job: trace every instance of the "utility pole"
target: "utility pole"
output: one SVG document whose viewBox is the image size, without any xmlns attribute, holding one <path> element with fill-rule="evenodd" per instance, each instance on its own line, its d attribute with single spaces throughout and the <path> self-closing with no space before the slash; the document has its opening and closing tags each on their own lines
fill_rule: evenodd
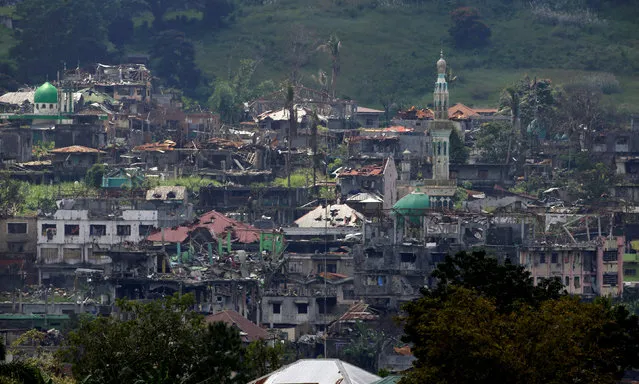
<svg viewBox="0 0 639 384">
<path fill-rule="evenodd" d="M 325 201 L 325 239 L 324 262 L 324 329 L 324 359 L 328 358 L 327 353 L 328 322 L 327 321 L 327 261 L 328 239 L 328 233 L 327 233 L 329 214 L 329 205 L 327 199 Z"/>
</svg>

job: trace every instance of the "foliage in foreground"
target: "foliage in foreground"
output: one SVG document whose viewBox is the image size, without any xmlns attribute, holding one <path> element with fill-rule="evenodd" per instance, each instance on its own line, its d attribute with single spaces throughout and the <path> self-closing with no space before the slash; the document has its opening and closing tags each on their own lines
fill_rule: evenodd
<svg viewBox="0 0 639 384">
<path fill-rule="evenodd" d="M 65 360 L 72 364 L 74 376 L 84 383 L 200 383 L 207 382 L 214 378 L 215 382 L 223 384 L 244 383 L 267 369 L 271 370 L 279 367 L 281 355 L 264 345 L 251 347 L 248 351 L 242 346 L 238 331 L 224 323 L 204 324 L 203 317 L 189 310 L 194 302 L 192 295 L 185 295 L 181 297 L 175 296 L 146 303 L 121 300 L 117 303 L 122 315 L 129 320 L 121 320 L 111 317 L 83 321 L 78 330 L 70 333 L 68 349 L 63 352 Z M 253 361 L 250 365 L 242 362 L 249 358 Z"/>
<path fill-rule="evenodd" d="M 435 273 L 440 282 L 436 289 L 424 289 L 422 297 L 405 305 L 405 341 L 414 343 L 413 352 L 417 359 L 411 372 L 401 380 L 402 384 L 425 383 L 572 383 L 576 382 L 599 383 L 615 383 L 621 378 L 625 369 L 637 365 L 639 358 L 639 325 L 637 316 L 631 314 L 622 306 L 612 306 L 605 299 L 586 304 L 564 294 L 560 281 L 552 280 L 535 287 L 529 273 L 521 267 L 508 263 L 501 265 L 481 251 L 472 254 L 460 253 L 441 264 Z"/>
</svg>

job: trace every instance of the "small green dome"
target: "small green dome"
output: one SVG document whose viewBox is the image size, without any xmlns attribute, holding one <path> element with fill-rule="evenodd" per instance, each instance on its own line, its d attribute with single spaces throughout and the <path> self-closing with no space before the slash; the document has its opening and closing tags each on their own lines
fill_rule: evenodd
<svg viewBox="0 0 639 384">
<path fill-rule="evenodd" d="M 42 85 L 35 91 L 34 98 L 34 103 L 38 104 L 39 103 L 43 103 L 52 104 L 58 102 L 58 94 L 57 90 L 53 85 L 47 82 Z"/>
<path fill-rule="evenodd" d="M 394 212 L 403 216 L 423 216 L 426 209 L 430 208 L 430 199 L 428 195 L 424 193 L 418 192 L 414 192 L 407 195 L 395 203 L 393 207 Z"/>
</svg>

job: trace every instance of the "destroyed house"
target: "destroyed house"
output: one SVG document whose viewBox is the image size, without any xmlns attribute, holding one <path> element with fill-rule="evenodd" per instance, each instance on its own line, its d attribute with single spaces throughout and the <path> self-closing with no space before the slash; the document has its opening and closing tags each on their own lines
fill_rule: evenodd
<svg viewBox="0 0 639 384">
<path fill-rule="evenodd" d="M 263 216 L 270 217 L 277 223 L 282 224 L 290 223 L 299 216 L 299 212 L 305 212 L 305 210 L 298 208 L 307 203 L 311 188 L 266 187 L 257 190 L 248 186 L 227 186 L 221 187 L 210 185 L 199 189 L 199 209 L 229 212 L 246 212 L 249 221 L 257 220 Z"/>
<path fill-rule="evenodd" d="M 89 82 L 97 91 L 106 93 L 116 100 L 128 101 L 147 102 L 151 102 L 151 81 L 152 77 L 150 71 L 142 64 L 132 64 L 110 65 L 98 64 L 93 77 L 85 80 Z"/>
<path fill-rule="evenodd" d="M 382 196 L 384 201 L 383 205 L 383 209 L 390 209 L 397 199 L 397 191 L 396 184 L 398 175 L 393 157 L 389 157 L 381 164 L 356 168 L 346 168 L 339 171 L 337 185 L 342 196 L 345 197 L 362 192 L 375 192 Z"/>
<path fill-rule="evenodd" d="M 77 145 L 67 147 L 54 149 L 49 152 L 53 155 L 52 165 L 60 177 L 66 179 L 78 179 L 84 177 L 88 169 L 98 162 L 105 152 L 94 148 L 85 147 Z"/>
<path fill-rule="evenodd" d="M 431 286 L 433 281 L 430 275 L 438 263 L 444 260 L 446 252 L 436 251 L 419 244 L 386 244 L 381 237 L 365 245 L 355 245 L 353 249 L 353 258 L 356 266 L 354 283 L 355 297 L 362 299 L 377 308 L 396 309 L 403 303 L 414 299 L 420 296 L 419 290 L 426 285 Z"/>
<path fill-rule="evenodd" d="M 329 271 L 352 272 L 353 268 L 352 258 L 347 254 L 338 254 L 328 253 L 324 254 L 303 255 L 291 254 L 287 255 L 286 272 L 275 274 L 265 288 L 262 297 L 262 323 L 272 328 L 285 329 L 292 329 L 307 323 L 317 329 L 324 329 L 335 320 L 355 301 L 353 280 L 352 276 L 342 273 Z"/>
<path fill-rule="evenodd" d="M 170 243 L 181 244 L 185 242 L 193 231 L 200 229 L 204 229 L 203 233 L 208 233 L 209 241 L 215 241 L 229 237 L 233 243 L 249 244 L 259 242 L 260 238 L 260 231 L 249 225 L 230 218 L 225 216 L 221 213 L 215 211 L 211 211 L 199 217 L 194 224 L 179 226 L 154 233 L 145 239 L 154 243 Z"/>
</svg>

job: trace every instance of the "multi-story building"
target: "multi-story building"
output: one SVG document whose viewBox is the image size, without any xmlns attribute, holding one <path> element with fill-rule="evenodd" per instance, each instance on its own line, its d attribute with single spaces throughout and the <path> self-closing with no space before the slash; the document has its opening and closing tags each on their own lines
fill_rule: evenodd
<svg viewBox="0 0 639 384">
<path fill-rule="evenodd" d="M 0 220 L 0 288 L 5 291 L 19 287 L 25 282 L 29 283 L 34 281 L 33 271 L 32 267 L 35 260 L 37 232 L 36 227 L 36 217 L 13 217 Z"/>
<path fill-rule="evenodd" d="M 600 237 L 594 242 L 572 244 L 561 246 L 526 246 L 521 248 L 519 254 L 520 263 L 531 273 L 535 284 L 540 283 L 543 279 L 554 278 L 560 279 L 569 293 L 586 297 L 603 296 L 619 296 L 623 293 L 624 265 L 624 237 L 608 239 Z"/>
<path fill-rule="evenodd" d="M 112 261 L 107 252 L 116 247 L 138 243 L 154 228 L 158 227 L 158 214 L 156 210 L 139 210 L 122 208 L 118 211 L 102 214 L 86 209 L 59 209 L 50 217 L 39 218 L 37 222 L 37 259 L 40 283 L 61 279 L 60 283 L 64 286 L 64 279 L 73 275 L 77 268 L 86 267 L 101 269 Z"/>
</svg>

